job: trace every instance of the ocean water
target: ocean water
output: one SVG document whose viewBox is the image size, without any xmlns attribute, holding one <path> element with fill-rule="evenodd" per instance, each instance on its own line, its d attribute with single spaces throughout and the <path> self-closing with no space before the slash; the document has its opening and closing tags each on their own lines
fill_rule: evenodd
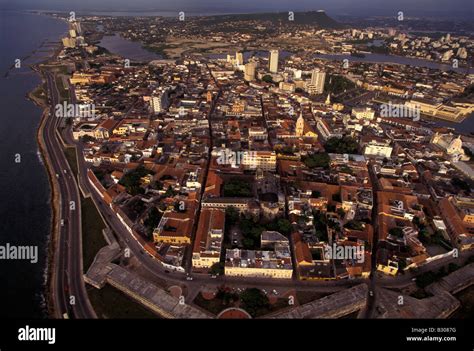
<svg viewBox="0 0 474 351">
<path fill-rule="evenodd" d="M 45 167 L 38 151 L 36 136 L 42 110 L 26 99 L 26 94 L 33 89 L 41 82 L 40 77 L 28 66 L 42 60 L 50 54 L 52 49 L 51 42 L 58 42 L 67 29 L 66 23 L 50 17 L 11 11 L 0 11 L 0 185 L 0 245 L 35 246 L 38 251 L 38 263 L 32 263 L 27 260 L 10 260 L 0 259 L 0 317 L 25 318 L 46 318 L 44 293 L 51 214 L 50 205 L 50 189 Z M 21 60 L 21 68 L 11 68 L 17 58 Z"/>
</svg>

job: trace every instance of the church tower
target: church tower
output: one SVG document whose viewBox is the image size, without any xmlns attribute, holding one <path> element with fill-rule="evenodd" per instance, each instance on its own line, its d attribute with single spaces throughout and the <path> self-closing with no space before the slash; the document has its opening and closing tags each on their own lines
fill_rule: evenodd
<svg viewBox="0 0 474 351">
<path fill-rule="evenodd" d="M 326 99 L 325 103 L 326 105 L 330 105 L 331 104 L 330 93 L 329 93 Z"/>
<path fill-rule="evenodd" d="M 297 120 L 296 125 L 296 136 L 300 137 L 304 135 L 304 133 L 305 121 L 303 117 L 302 112 L 300 112 L 300 115 Z"/>
</svg>

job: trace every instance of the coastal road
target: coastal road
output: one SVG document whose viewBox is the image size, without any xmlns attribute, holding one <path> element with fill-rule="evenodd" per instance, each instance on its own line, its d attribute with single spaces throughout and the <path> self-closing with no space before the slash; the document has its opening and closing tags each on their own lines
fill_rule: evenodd
<svg viewBox="0 0 474 351">
<path fill-rule="evenodd" d="M 54 106 L 60 103 L 60 96 L 54 75 L 50 72 L 44 71 L 49 94 L 51 107 L 49 113 L 45 116 L 46 120 L 43 129 L 43 138 L 48 159 L 52 168 L 53 181 L 57 182 L 57 189 L 59 193 L 59 233 L 56 243 L 52 290 L 53 299 L 57 318 L 62 318 L 66 314 L 72 318 L 97 318 L 88 298 L 83 277 L 81 208 L 80 196 L 75 179 L 64 154 L 62 144 L 58 138 L 57 128 L 61 122 L 61 118 L 56 117 Z"/>
</svg>

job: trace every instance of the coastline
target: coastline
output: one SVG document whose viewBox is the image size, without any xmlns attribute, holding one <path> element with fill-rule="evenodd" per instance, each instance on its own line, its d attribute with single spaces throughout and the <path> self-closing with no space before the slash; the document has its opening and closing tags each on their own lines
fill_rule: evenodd
<svg viewBox="0 0 474 351">
<path fill-rule="evenodd" d="M 47 246 L 48 247 L 45 271 L 46 277 L 43 288 L 46 304 L 47 314 L 50 318 L 54 318 L 56 312 L 54 308 L 54 304 L 52 298 L 55 273 L 55 262 L 57 243 L 59 236 L 59 205 L 60 199 L 57 182 L 46 147 L 43 135 L 45 125 L 50 109 L 46 102 L 35 97 L 33 92 L 42 87 L 46 84 L 43 74 L 39 66 L 49 61 L 57 54 L 53 53 L 50 57 L 39 63 L 29 66 L 33 71 L 40 76 L 41 80 L 40 84 L 27 94 L 27 99 L 31 101 L 38 107 L 42 109 L 41 118 L 36 134 L 36 140 L 41 156 L 44 161 L 44 166 L 46 170 L 50 187 L 51 218 L 50 219 L 50 229 Z M 47 91 L 44 91 L 47 98 L 48 94 Z"/>
<path fill-rule="evenodd" d="M 359 63 L 376 63 L 394 65 L 422 67 L 444 71 L 442 66 L 446 66 L 446 71 L 450 64 L 445 62 L 424 58 L 409 56 L 403 56 L 395 54 L 390 54 L 369 53 L 359 60 L 354 60 Z M 350 60 L 351 55 L 342 53 L 317 53 L 314 58 L 318 59 L 332 61 L 339 61 L 345 58 L 349 58 Z M 409 60 L 418 61 L 416 65 L 401 62 L 391 61 L 384 61 L 375 59 L 371 59 L 371 55 L 377 55 L 389 57 L 393 58 L 395 60 Z M 462 73 L 464 70 L 468 72 L 474 69 L 474 66 L 461 65 L 457 68 L 453 69 L 454 71 Z M 439 67 L 429 67 L 428 64 L 436 65 Z M 351 56 L 358 59 L 359 57 Z"/>
</svg>

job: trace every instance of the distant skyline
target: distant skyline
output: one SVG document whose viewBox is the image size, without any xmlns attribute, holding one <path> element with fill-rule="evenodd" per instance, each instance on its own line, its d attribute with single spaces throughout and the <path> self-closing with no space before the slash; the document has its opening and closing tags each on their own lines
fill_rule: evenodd
<svg viewBox="0 0 474 351">
<path fill-rule="evenodd" d="M 63 11 L 89 12 L 100 11 L 114 12 L 123 11 L 184 11 L 204 13 L 224 13 L 257 12 L 290 11 L 326 10 L 331 15 L 352 15 L 356 16 L 395 15 L 399 11 L 403 11 L 406 16 L 424 16 L 428 17 L 435 16 L 457 18 L 472 18 L 474 14 L 474 2 L 470 0 L 396 0 L 392 1 L 384 0 L 303 0 L 294 1 L 286 0 L 241 0 L 237 2 L 227 3 L 217 0 L 134 0 L 70 0 L 66 2 L 62 0 L 0 0 L 0 9 L 29 9 Z"/>
</svg>

